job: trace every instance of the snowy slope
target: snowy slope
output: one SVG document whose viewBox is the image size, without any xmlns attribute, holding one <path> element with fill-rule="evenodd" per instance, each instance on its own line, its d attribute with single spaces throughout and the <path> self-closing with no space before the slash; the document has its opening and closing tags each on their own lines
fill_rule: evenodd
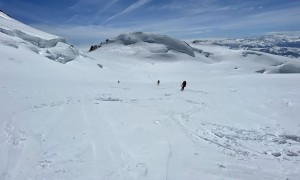
<svg viewBox="0 0 300 180">
<path fill-rule="evenodd" d="M 191 46 L 198 48 L 199 47 L 205 51 L 209 51 L 214 55 L 208 58 L 217 66 L 221 65 L 221 67 L 228 66 L 233 69 L 237 71 L 243 71 L 261 73 L 269 73 L 267 74 L 276 73 L 284 73 L 282 74 L 291 73 L 300 73 L 300 61 L 296 59 L 292 58 L 283 57 L 266 53 L 253 51 L 249 50 L 231 50 L 224 47 L 220 47 L 213 45 L 200 45 L 192 44 Z"/>
<path fill-rule="evenodd" d="M 79 55 L 79 51 L 75 48 L 67 43 L 65 39 L 63 38 L 46 33 L 33 28 L 13 19 L 2 12 L 0 12 L 0 44 L 1 44 L 17 48 L 21 46 L 25 46 L 30 49 L 34 52 L 42 55 L 49 58 L 49 59 L 63 63 L 73 60 Z"/>
<path fill-rule="evenodd" d="M 14 47 L 0 44 L 0 178 L 5 180 L 26 179 L 66 179 L 89 180 L 95 179 L 116 180 L 154 180 L 169 179 L 173 180 L 226 179 L 284 179 L 295 180 L 300 179 L 300 125 L 299 121 L 300 97 L 300 74 L 266 74 L 286 64 L 292 64 L 293 68 L 299 66 L 299 62 L 295 59 L 243 50 L 231 50 L 224 47 L 205 45 L 195 45 L 191 46 L 214 54 L 208 57 L 196 52 L 194 57 L 173 50 L 169 56 L 158 56 L 157 50 L 167 46 L 160 44 L 139 42 L 128 46 L 117 43 L 108 44 L 87 54 L 93 58 L 80 56 L 66 64 L 56 63 L 25 46 Z M 180 85 L 183 80 L 187 81 L 186 91 L 180 91 Z M 11 36 L 0 36 L 2 42 Z M 162 82 L 160 86 L 155 85 L 158 79 Z"/>
</svg>

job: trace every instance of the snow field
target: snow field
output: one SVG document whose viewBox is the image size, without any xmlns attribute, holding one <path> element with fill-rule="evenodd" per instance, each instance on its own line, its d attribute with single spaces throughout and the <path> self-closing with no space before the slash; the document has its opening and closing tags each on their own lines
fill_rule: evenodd
<svg viewBox="0 0 300 180">
<path fill-rule="evenodd" d="M 299 135 L 300 124 L 297 120 L 299 113 L 299 74 L 275 74 L 271 75 L 254 73 L 253 69 L 241 63 L 242 68 L 235 70 L 234 58 L 240 58 L 232 54 L 231 62 L 224 61 L 220 63 L 208 64 L 188 59 L 169 63 L 127 55 L 98 50 L 90 54 L 91 58 L 82 57 L 65 65 L 51 61 L 34 53 L 27 49 L 17 49 L 6 46 L 1 46 L 2 53 L 0 70 L 1 76 L 0 96 L 1 100 L 0 144 L 1 160 L 0 167 L 2 179 L 152 179 L 225 179 L 299 179 L 300 148 Z M 186 91 L 180 92 L 180 85 L 183 80 L 188 80 Z M 161 86 L 155 85 L 160 78 Z M 102 64 L 104 68 L 99 68 L 96 64 Z"/>
<path fill-rule="evenodd" d="M 39 31 L 15 20 L 0 12 L 0 154 L 0 179 L 8 180 L 23 179 L 73 179 L 140 180 L 144 179 L 153 180 L 169 179 L 173 180 L 226 179 L 300 179 L 300 134 L 299 111 L 300 107 L 299 60 L 245 50 L 230 50 L 223 47 L 195 44 L 191 45 L 167 36 L 143 33 L 123 34 L 109 41 L 93 52 L 83 53 L 67 43 L 65 39 Z M 180 83 L 187 80 L 187 87 L 185 91 L 180 91 Z M 160 86 L 156 85 L 157 79 L 161 82 Z"/>
</svg>

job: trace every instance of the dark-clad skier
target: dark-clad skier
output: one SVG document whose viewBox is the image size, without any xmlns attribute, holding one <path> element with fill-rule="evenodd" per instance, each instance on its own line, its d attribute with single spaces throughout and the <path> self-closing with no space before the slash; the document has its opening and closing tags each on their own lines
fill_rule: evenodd
<svg viewBox="0 0 300 180">
<path fill-rule="evenodd" d="M 187 82 L 186 84 L 186 81 L 183 81 L 181 87 L 181 91 L 183 91 L 186 86 Z"/>
</svg>

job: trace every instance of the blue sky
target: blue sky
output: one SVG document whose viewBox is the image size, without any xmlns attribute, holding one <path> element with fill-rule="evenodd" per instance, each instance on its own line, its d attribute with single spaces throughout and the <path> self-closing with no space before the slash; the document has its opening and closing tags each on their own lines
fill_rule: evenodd
<svg viewBox="0 0 300 180">
<path fill-rule="evenodd" d="M 300 31 L 300 0 L 184 0 L 62 0 L 58 1 L 54 0 L 0 0 L 0 9 L 19 21 L 50 33 L 64 37 L 71 43 L 78 45 L 91 45 L 124 32 L 140 31 L 164 34 L 184 40 L 207 38 L 240 37 L 259 35 L 270 32 L 289 31 Z"/>
</svg>

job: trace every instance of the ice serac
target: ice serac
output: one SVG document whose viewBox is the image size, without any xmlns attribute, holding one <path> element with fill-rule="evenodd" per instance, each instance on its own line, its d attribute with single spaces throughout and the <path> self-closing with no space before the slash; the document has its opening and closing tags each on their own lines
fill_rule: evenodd
<svg viewBox="0 0 300 180">
<path fill-rule="evenodd" d="M 141 32 L 132 32 L 134 33 L 122 34 L 118 35 L 117 37 L 111 40 L 106 39 L 106 42 L 104 42 L 98 45 L 95 45 L 91 46 L 90 52 L 100 47 L 105 44 L 114 43 L 119 43 L 125 45 L 130 45 L 140 43 L 142 42 L 147 43 L 152 43 L 164 45 L 167 49 L 167 51 L 171 50 L 179 52 L 184 53 L 195 58 L 194 49 L 189 46 L 186 42 L 175 39 L 165 35 L 153 34 Z"/>
<path fill-rule="evenodd" d="M 69 61 L 73 60 L 79 55 L 79 51 L 71 45 L 69 45 L 65 39 L 61 37 L 49 34 L 26 25 L 12 18 L 1 11 L 0 14 L 0 43 L 9 46 L 17 48 L 21 45 L 24 46 L 24 45 L 33 51 L 38 54 L 44 55 L 50 59 L 61 63 L 65 63 Z"/>
</svg>

